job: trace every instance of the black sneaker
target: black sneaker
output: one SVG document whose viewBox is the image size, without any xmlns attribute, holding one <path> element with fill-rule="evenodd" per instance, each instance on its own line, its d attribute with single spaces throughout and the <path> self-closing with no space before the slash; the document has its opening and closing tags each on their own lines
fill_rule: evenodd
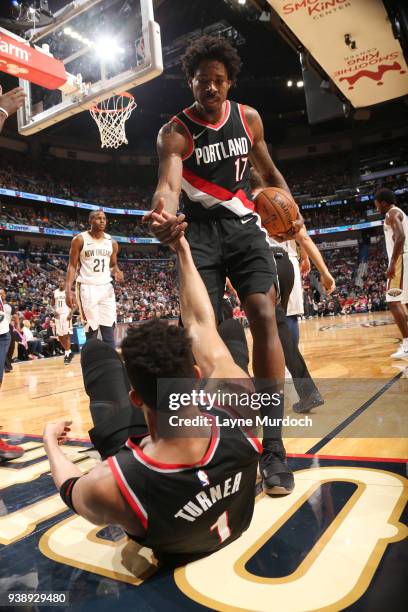
<svg viewBox="0 0 408 612">
<path fill-rule="evenodd" d="M 260 470 L 263 481 L 263 489 L 269 495 L 283 495 L 291 493 L 294 488 L 294 476 L 286 461 L 286 452 L 281 440 L 276 440 L 272 441 L 266 441 L 264 444 L 263 453 L 260 459 Z"/>
<path fill-rule="evenodd" d="M 324 400 L 320 393 L 316 390 L 307 397 L 302 399 L 298 402 L 294 403 L 292 407 L 294 412 L 299 413 L 306 413 L 310 412 L 314 408 L 315 408 L 324 404 Z"/>
</svg>

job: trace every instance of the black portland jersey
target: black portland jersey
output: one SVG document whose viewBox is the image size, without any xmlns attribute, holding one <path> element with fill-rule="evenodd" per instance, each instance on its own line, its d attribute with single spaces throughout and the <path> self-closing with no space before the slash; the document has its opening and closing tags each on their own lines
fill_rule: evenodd
<svg viewBox="0 0 408 612">
<path fill-rule="evenodd" d="M 160 463 L 145 454 L 138 444 L 141 440 L 129 438 L 124 448 L 107 460 L 122 494 L 135 513 L 135 521 L 140 521 L 146 532 L 143 538 L 132 537 L 142 545 L 153 549 L 157 558 L 162 561 L 177 565 L 213 552 L 232 542 L 248 527 L 253 514 L 258 456 L 263 449 L 257 438 L 247 437 L 238 430 L 238 435 L 227 437 L 216 423 L 216 412 L 206 410 L 205 415 L 212 418 L 212 436 L 207 451 L 197 464 L 189 465 Z"/>
<path fill-rule="evenodd" d="M 197 117 L 189 107 L 171 119 L 183 126 L 189 139 L 189 149 L 183 160 L 183 169 L 182 186 L 185 196 L 184 211 L 188 219 L 210 215 L 234 217 L 241 217 L 252 213 L 254 209 L 249 183 L 249 157 L 253 140 L 244 112 L 243 106 L 227 99 L 223 116 L 217 124 L 210 124 Z"/>
</svg>

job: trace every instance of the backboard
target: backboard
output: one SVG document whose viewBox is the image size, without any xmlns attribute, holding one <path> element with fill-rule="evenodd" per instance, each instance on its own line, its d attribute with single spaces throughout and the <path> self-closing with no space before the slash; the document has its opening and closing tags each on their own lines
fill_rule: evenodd
<svg viewBox="0 0 408 612">
<path fill-rule="evenodd" d="M 110 96 L 133 88 L 160 75 L 163 68 L 159 25 L 154 21 L 152 0 L 75 0 L 54 14 L 55 22 L 43 28 L 30 30 L 26 35 L 33 50 L 34 45 L 62 62 L 68 77 L 66 83 L 58 89 L 49 89 L 20 78 L 20 83 L 27 95 L 26 103 L 18 114 L 18 127 L 21 134 L 30 135 L 85 110 Z"/>
</svg>

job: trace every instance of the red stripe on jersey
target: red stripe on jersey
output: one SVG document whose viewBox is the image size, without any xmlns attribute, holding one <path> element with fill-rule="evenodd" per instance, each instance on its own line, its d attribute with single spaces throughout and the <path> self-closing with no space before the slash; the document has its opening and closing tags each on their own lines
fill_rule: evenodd
<svg viewBox="0 0 408 612">
<path fill-rule="evenodd" d="M 224 188 L 198 176 L 186 168 L 183 168 L 183 178 L 194 187 L 203 192 L 208 194 L 222 202 L 230 200 L 234 197 L 240 199 L 244 206 L 253 211 L 255 208 L 255 203 L 248 199 L 244 191 L 240 190 L 235 193 L 231 192 Z"/>
<path fill-rule="evenodd" d="M 192 112 L 190 108 L 186 108 L 183 112 L 194 122 L 200 125 L 207 127 L 211 129 L 217 130 L 224 126 L 229 118 L 230 112 L 230 108 L 231 106 L 229 101 L 227 99 L 225 108 L 224 113 L 220 121 L 215 124 L 207 122 L 198 117 Z"/>
<path fill-rule="evenodd" d="M 201 460 L 199 462 L 188 464 L 173 464 L 160 462 L 145 454 L 139 446 L 134 444 L 130 438 L 127 441 L 126 445 L 133 450 L 143 463 L 154 468 L 158 468 L 161 470 L 178 470 L 189 469 L 193 467 L 204 466 L 211 460 L 213 456 L 219 441 L 218 430 L 215 418 L 210 415 L 207 416 L 212 420 L 211 440 L 207 449 Z"/>
<path fill-rule="evenodd" d="M 194 150 L 194 142 L 190 132 L 187 126 L 179 117 L 175 116 L 171 118 L 171 122 L 175 122 L 182 126 L 184 129 L 188 138 L 189 142 L 189 148 L 187 152 L 182 158 L 183 161 L 189 158 Z"/>
<path fill-rule="evenodd" d="M 144 509 L 141 504 L 136 501 L 136 495 L 129 490 L 129 486 L 125 480 L 114 457 L 108 457 L 107 461 L 110 467 L 116 482 L 123 496 L 134 511 L 138 517 L 144 529 L 147 530 L 148 523 L 146 513 Z"/>
<path fill-rule="evenodd" d="M 246 133 L 251 142 L 252 146 L 254 141 L 247 119 L 245 115 L 245 110 L 243 105 L 239 104 L 238 103 L 238 107 L 242 122 Z"/>
</svg>

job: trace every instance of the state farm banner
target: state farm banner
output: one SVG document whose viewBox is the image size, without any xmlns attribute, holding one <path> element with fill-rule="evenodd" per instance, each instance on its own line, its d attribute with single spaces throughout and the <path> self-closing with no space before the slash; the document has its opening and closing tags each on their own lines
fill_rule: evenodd
<svg viewBox="0 0 408 612">
<path fill-rule="evenodd" d="M 267 0 L 272 7 L 355 108 L 370 106 L 408 94 L 408 69 L 398 40 L 394 38 L 391 25 L 381 0 Z M 351 41 L 355 41 L 355 50 L 345 43 L 345 34 L 349 34 Z"/>
<path fill-rule="evenodd" d="M 67 77 L 63 62 L 37 49 L 30 46 L 28 42 L 0 27 L 0 70 L 14 76 L 27 80 L 51 90 L 56 89 L 66 83 Z"/>
</svg>

